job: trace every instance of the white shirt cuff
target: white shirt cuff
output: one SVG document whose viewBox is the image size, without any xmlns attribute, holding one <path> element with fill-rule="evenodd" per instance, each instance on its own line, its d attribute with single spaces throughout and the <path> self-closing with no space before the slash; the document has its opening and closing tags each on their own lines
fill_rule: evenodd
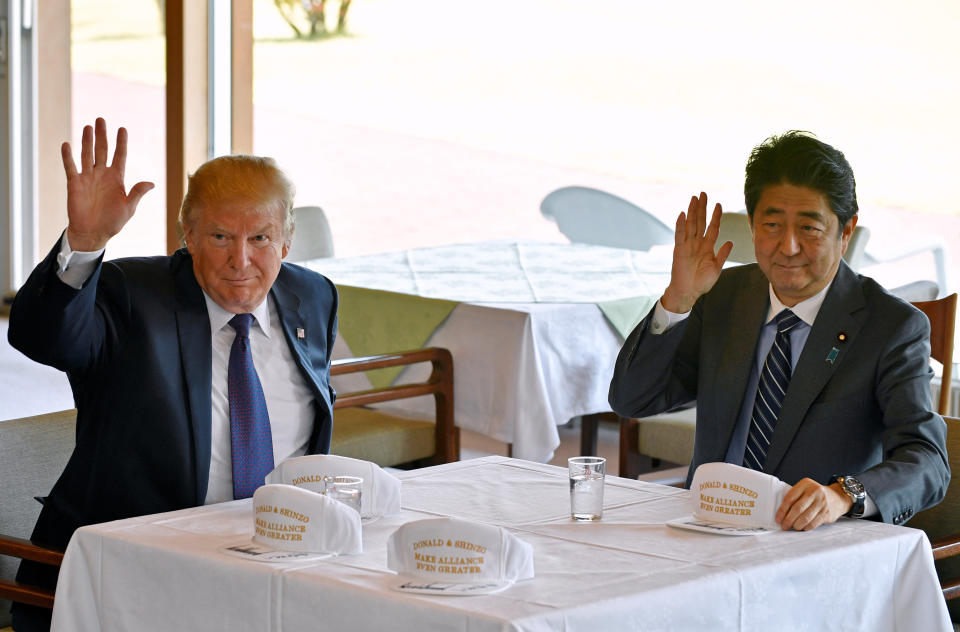
<svg viewBox="0 0 960 632">
<path fill-rule="evenodd" d="M 654 307 L 654 313 L 649 326 L 649 330 L 652 334 L 657 335 L 662 334 L 684 320 L 689 316 L 690 312 L 680 314 L 668 311 L 662 305 L 659 299 Z"/>
<path fill-rule="evenodd" d="M 863 517 L 865 518 L 872 517 L 878 514 L 879 512 L 876 504 L 868 493 L 865 498 L 864 505 L 864 510 Z"/>
<path fill-rule="evenodd" d="M 89 279 L 96 267 L 96 262 L 103 253 L 104 249 L 92 252 L 74 251 L 70 247 L 66 232 L 64 230 L 60 251 L 57 256 L 58 268 L 57 275 L 60 280 L 74 289 L 81 289 L 84 283 Z"/>
</svg>

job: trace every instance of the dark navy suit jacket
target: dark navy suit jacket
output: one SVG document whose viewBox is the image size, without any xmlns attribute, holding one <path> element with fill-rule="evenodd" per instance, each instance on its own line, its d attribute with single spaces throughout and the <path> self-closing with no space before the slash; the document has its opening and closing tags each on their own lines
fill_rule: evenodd
<svg viewBox="0 0 960 632">
<path fill-rule="evenodd" d="M 37 542 L 65 548 L 74 530 L 83 525 L 201 505 L 206 496 L 211 455 L 211 331 L 204 298 L 193 272 L 191 255 L 183 249 L 167 257 L 132 258 L 101 262 L 81 290 L 71 288 L 56 277 L 59 242 L 18 292 L 10 316 L 9 341 L 32 359 L 68 373 L 78 411 L 75 449 L 63 473 L 46 500 L 32 537 Z M 334 285 L 321 275 L 298 266 L 283 264 L 267 300 L 274 301 L 289 348 L 313 394 L 314 424 L 307 452 L 328 453 L 331 438 L 334 392 L 329 383 L 331 351 L 336 333 L 337 294 Z"/>
</svg>

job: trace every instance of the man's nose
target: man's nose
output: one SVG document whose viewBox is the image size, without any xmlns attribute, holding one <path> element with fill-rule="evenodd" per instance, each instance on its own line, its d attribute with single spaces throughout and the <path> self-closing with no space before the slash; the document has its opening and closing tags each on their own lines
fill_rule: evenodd
<svg viewBox="0 0 960 632">
<path fill-rule="evenodd" d="M 243 239 L 234 239 L 230 246 L 230 260 L 233 267 L 240 269 L 246 267 L 249 261 L 249 244 Z"/>
<path fill-rule="evenodd" d="M 790 256 L 797 254 L 800 250 L 799 243 L 799 236 L 794 228 L 787 228 L 780 242 L 780 251 L 784 254 Z"/>
</svg>

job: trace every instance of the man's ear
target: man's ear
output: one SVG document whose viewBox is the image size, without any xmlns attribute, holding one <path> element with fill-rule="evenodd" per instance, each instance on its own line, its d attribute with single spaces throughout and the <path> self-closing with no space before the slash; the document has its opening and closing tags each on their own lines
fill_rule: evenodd
<svg viewBox="0 0 960 632">
<path fill-rule="evenodd" d="M 183 239 L 184 245 L 192 256 L 194 252 L 194 246 L 193 237 L 194 237 L 192 229 L 184 227 L 183 230 Z"/>
<path fill-rule="evenodd" d="M 857 224 L 858 219 L 858 215 L 854 214 L 841 231 L 842 249 L 842 255 L 845 254 L 854 230 Z"/>
</svg>

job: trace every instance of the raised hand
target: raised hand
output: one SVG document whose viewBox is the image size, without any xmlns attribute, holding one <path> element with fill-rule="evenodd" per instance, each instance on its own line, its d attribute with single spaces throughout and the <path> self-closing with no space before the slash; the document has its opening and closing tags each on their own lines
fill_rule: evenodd
<svg viewBox="0 0 960 632">
<path fill-rule="evenodd" d="M 722 214 L 721 205 L 717 203 L 708 226 L 706 219 L 707 196 L 702 192 L 699 197 L 692 196 L 687 212 L 679 215 L 676 223 L 675 242 L 670 282 L 660 302 L 666 310 L 677 313 L 684 313 L 690 310 L 699 297 L 711 289 L 718 279 L 723 266 L 733 247 L 733 242 L 725 242 L 715 254 L 714 249 L 718 237 L 720 218 Z"/>
<path fill-rule="evenodd" d="M 142 196 L 155 186 L 149 182 L 139 182 L 126 192 L 124 184 L 124 174 L 127 149 L 127 130 L 122 127 L 118 128 L 115 151 L 112 164 L 107 165 L 108 149 L 105 120 L 97 117 L 94 129 L 85 125 L 82 135 L 81 164 L 82 171 L 78 173 L 69 142 L 64 142 L 61 148 L 62 159 L 67 179 L 67 202 L 68 222 L 67 235 L 71 249 L 81 251 L 94 251 L 105 247 L 109 239 L 119 232 L 133 215 Z"/>
</svg>

